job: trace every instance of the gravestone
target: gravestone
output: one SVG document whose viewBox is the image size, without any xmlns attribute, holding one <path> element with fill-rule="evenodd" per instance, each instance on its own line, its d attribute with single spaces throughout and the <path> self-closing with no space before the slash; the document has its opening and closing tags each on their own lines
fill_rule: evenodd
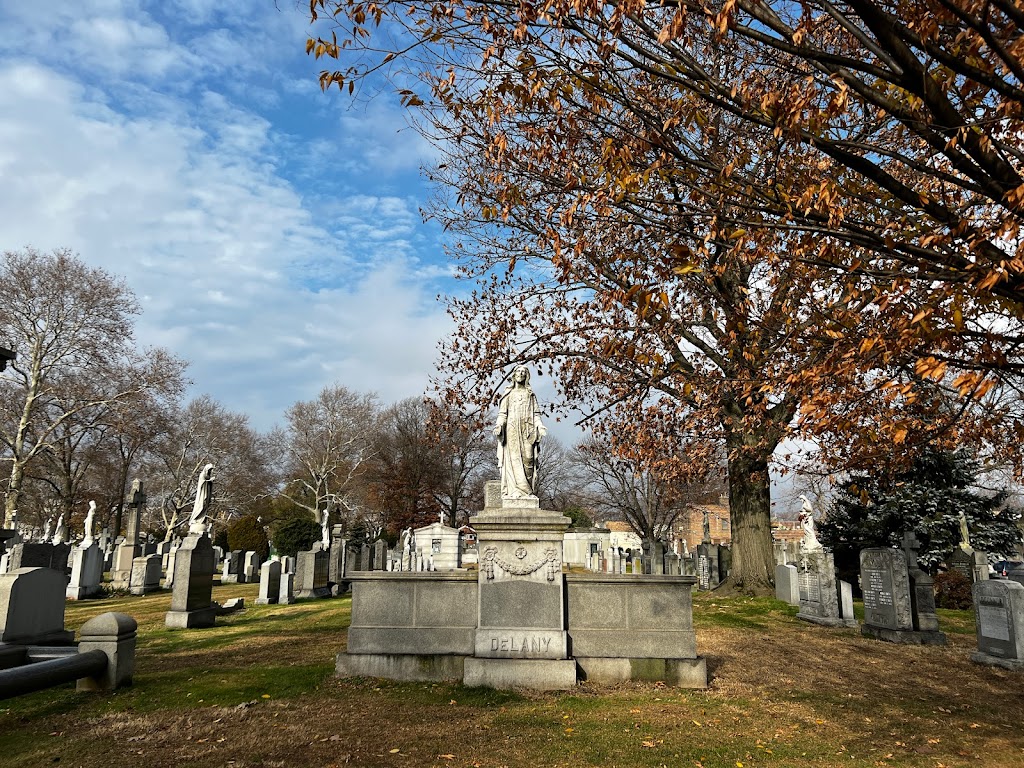
<svg viewBox="0 0 1024 768">
<path fill-rule="evenodd" d="M 155 553 L 134 558 L 130 579 L 129 591 L 134 595 L 144 595 L 159 589 L 162 572 L 161 556 Z"/>
<path fill-rule="evenodd" d="M 295 603 L 294 590 L 294 582 L 295 574 L 292 572 L 282 572 L 280 578 L 278 600 L 278 605 L 285 605 Z"/>
<path fill-rule="evenodd" d="M 251 551 L 247 551 L 244 556 L 244 566 L 243 564 L 244 580 L 240 575 L 239 583 L 257 583 L 259 576 L 259 571 L 260 565 L 258 553 Z"/>
<path fill-rule="evenodd" d="M 865 616 L 865 621 L 861 629 L 863 635 L 892 642 L 928 644 L 945 644 L 945 636 L 940 632 L 916 629 L 914 608 L 907 556 L 905 552 L 888 548 L 873 548 L 860 551 L 860 568 Z"/>
<path fill-rule="evenodd" d="M 44 567 L 66 575 L 68 567 L 68 561 L 72 547 L 68 544 L 34 543 L 26 542 L 13 545 L 10 550 L 9 572 L 24 568 Z"/>
<path fill-rule="evenodd" d="M 988 561 L 985 553 L 958 547 L 950 558 L 949 565 L 951 570 L 959 572 L 971 583 L 988 579 Z"/>
<path fill-rule="evenodd" d="M 971 654 L 972 661 L 983 664 L 1002 667 L 1014 670 L 1024 670 L 1024 587 L 1014 581 L 1002 580 L 985 580 L 974 583 L 973 594 L 976 620 L 977 650 Z"/>
<path fill-rule="evenodd" d="M 74 551 L 71 578 L 66 590 L 66 599 L 77 600 L 98 594 L 101 589 L 103 561 L 102 552 L 98 543 L 90 539 L 90 545 L 76 547 Z"/>
<path fill-rule="evenodd" d="M 800 610 L 797 615 L 799 619 L 826 626 L 858 626 L 854 615 L 843 616 L 840 608 L 839 595 L 839 586 L 836 577 L 833 554 L 822 549 L 804 552 L 797 574 Z"/>
<path fill-rule="evenodd" d="M 800 592 L 798 578 L 798 570 L 795 566 L 786 564 L 778 564 L 775 569 L 775 576 L 776 598 L 785 602 L 791 605 L 800 605 Z"/>
<path fill-rule="evenodd" d="M 378 540 L 373 547 L 373 570 L 386 570 L 387 558 L 387 544 L 382 540 Z"/>
<path fill-rule="evenodd" d="M 244 583 L 244 552 L 240 550 L 235 550 L 228 553 L 225 557 L 221 580 L 221 584 L 228 583 Z"/>
<path fill-rule="evenodd" d="M 720 584 L 719 569 L 719 546 L 711 543 L 702 543 L 697 546 L 696 557 L 696 566 L 699 590 L 712 590 Z"/>
<path fill-rule="evenodd" d="M 296 598 L 303 599 L 329 597 L 331 593 L 329 585 L 329 559 L 328 552 L 323 550 L 321 542 L 313 545 L 312 550 L 298 553 L 295 577 Z"/>
<path fill-rule="evenodd" d="M 0 577 L 0 642 L 28 644 L 65 644 L 73 641 L 75 633 L 64 630 L 65 592 L 67 582 L 63 575 L 49 567 L 18 568 Z"/>
<path fill-rule="evenodd" d="M 256 604 L 263 605 L 277 603 L 279 598 L 281 577 L 281 563 L 272 559 L 262 565 L 260 571 L 260 582 L 259 595 L 256 600 Z"/>
<path fill-rule="evenodd" d="M 344 536 L 345 529 L 343 525 L 335 525 L 332 530 L 331 541 L 329 552 L 329 564 L 328 581 L 334 585 L 342 585 L 346 569 L 346 550 L 348 541 Z M 286 565 L 282 572 L 293 571 Z"/>
<path fill-rule="evenodd" d="M 215 624 L 216 612 L 212 599 L 213 576 L 216 570 L 214 549 L 208 534 L 190 533 L 175 552 L 173 560 L 174 566 L 171 608 L 165 615 L 165 625 L 174 628 L 211 627 Z"/>
</svg>

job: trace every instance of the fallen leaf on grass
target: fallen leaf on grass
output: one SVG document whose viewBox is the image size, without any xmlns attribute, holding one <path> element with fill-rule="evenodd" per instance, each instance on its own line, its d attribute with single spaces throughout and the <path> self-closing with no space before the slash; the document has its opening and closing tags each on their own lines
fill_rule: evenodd
<svg viewBox="0 0 1024 768">
<path fill-rule="evenodd" d="M 455 758 L 454 754 L 443 754 L 438 756 L 439 759 L 451 760 Z"/>
<path fill-rule="evenodd" d="M 396 754 L 400 753 L 400 748 L 394 748 L 389 751 L 390 754 Z"/>
</svg>

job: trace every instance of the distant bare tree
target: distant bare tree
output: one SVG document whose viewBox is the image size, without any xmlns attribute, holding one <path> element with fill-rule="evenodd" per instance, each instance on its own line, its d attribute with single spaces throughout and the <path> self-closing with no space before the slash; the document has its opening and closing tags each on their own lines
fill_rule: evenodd
<svg viewBox="0 0 1024 768">
<path fill-rule="evenodd" d="M 319 522 L 324 509 L 334 508 L 350 521 L 365 511 L 361 494 L 363 477 L 376 450 L 375 446 L 378 406 L 375 394 L 358 393 L 341 385 L 325 386 L 314 400 L 295 403 L 285 414 L 287 424 L 284 437 L 288 483 L 283 493 L 290 501 L 311 512 Z"/>
<path fill-rule="evenodd" d="M 5 450 L 1 459 L 10 463 L 5 502 L 5 524 L 9 524 L 12 512 L 18 508 L 27 467 L 45 451 L 57 455 L 57 444 L 75 433 L 72 423 L 101 423 L 115 403 L 154 388 L 180 386 L 183 364 L 163 352 L 163 365 L 150 365 L 133 347 L 133 316 L 140 312 L 135 297 L 123 281 L 100 269 L 88 266 L 65 248 L 45 254 L 30 248 L 19 252 L 6 252 L 0 260 L 0 281 L 4 286 L 4 298 L 0 305 L 0 338 L 17 352 L 17 357 L 0 376 L 0 398 L 12 406 L 7 418 L 0 420 L 0 444 Z"/>
</svg>

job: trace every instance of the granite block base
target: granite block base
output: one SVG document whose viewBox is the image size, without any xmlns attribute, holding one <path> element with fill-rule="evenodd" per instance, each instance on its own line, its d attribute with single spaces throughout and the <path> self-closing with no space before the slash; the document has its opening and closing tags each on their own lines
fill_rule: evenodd
<svg viewBox="0 0 1024 768">
<path fill-rule="evenodd" d="M 523 688 L 537 690 L 569 690 L 577 685 L 576 661 L 570 660 L 474 658 L 465 658 L 463 684 L 468 687 L 489 687 L 497 689 Z"/>
<path fill-rule="evenodd" d="M 336 658 L 336 674 L 341 677 L 372 677 L 404 681 L 461 681 L 464 673 L 465 656 L 412 654 L 351 654 L 341 651 Z"/>
<path fill-rule="evenodd" d="M 853 618 L 839 618 L 818 616 L 807 614 L 797 613 L 796 618 L 808 622 L 823 626 L 849 628 L 856 628 L 859 622 Z"/>
<path fill-rule="evenodd" d="M 216 608 L 212 607 L 188 611 L 168 611 L 165 615 L 165 625 L 169 628 L 203 628 L 215 626 L 216 616 Z"/>
<path fill-rule="evenodd" d="M 1002 658 L 994 656 L 978 651 L 975 651 L 970 654 L 971 661 L 980 664 L 991 666 L 995 666 L 1014 671 L 1024 671 L 1024 660 Z"/>
<path fill-rule="evenodd" d="M 946 635 L 940 631 L 929 631 L 897 630 L 873 626 L 865 624 L 861 626 L 861 634 L 866 637 L 870 637 L 889 642 L 907 644 L 932 645 L 947 645 Z"/>
<path fill-rule="evenodd" d="M 678 659 L 635 658 L 598 658 L 576 657 L 579 680 L 600 684 L 615 684 L 632 681 L 663 682 L 667 685 L 683 688 L 705 689 L 709 686 L 705 657 Z"/>
</svg>

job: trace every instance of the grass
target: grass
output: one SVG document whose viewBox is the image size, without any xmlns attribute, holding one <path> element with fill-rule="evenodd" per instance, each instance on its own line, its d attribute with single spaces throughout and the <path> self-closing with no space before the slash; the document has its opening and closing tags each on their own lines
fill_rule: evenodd
<svg viewBox="0 0 1024 768">
<path fill-rule="evenodd" d="M 795 620 L 796 609 L 772 599 L 699 595 L 693 603 L 699 653 L 707 658 L 713 684 L 707 691 L 687 691 L 646 683 L 603 688 L 586 684 L 569 693 L 501 692 L 444 683 L 414 683 L 334 677 L 334 656 L 344 647 L 351 600 L 335 599 L 284 606 L 250 606 L 246 611 L 219 619 L 214 629 L 170 631 L 162 625 L 170 594 L 68 603 L 66 625 L 76 630 L 87 618 L 111 609 L 130 613 L 140 624 L 135 686 L 110 694 L 79 694 L 69 686 L 0 702 L 0 764 L 7 766 L 354 766 L 458 766 L 466 768 L 565 766 L 689 766 L 696 768 L 749 768 L 764 766 L 905 766 L 934 768 L 960 766 L 1024 766 L 1024 674 L 971 664 L 967 656 L 975 645 L 972 613 L 940 610 L 940 623 L 950 639 L 949 647 L 905 647 L 862 638 L 856 630 L 825 628 Z M 243 596 L 250 605 L 257 594 L 255 585 L 216 586 L 215 599 Z"/>
</svg>

